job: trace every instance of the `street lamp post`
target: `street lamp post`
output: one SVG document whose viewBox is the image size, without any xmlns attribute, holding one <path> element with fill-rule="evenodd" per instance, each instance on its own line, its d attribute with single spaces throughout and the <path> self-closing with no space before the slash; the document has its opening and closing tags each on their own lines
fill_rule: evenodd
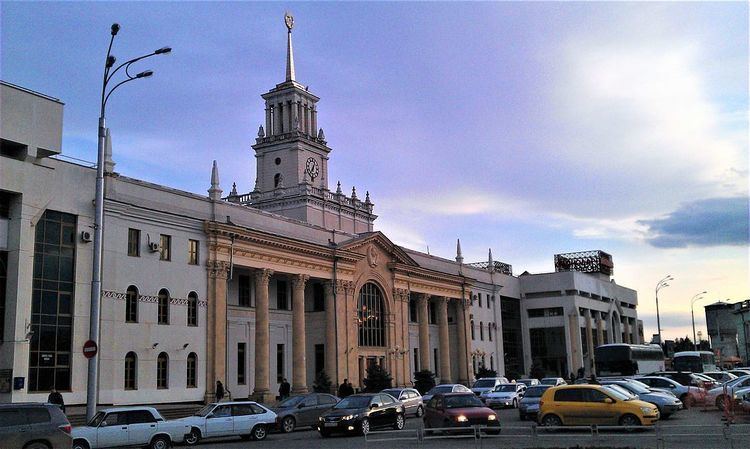
<svg viewBox="0 0 750 449">
<path fill-rule="evenodd" d="M 691 298 L 691 309 L 692 327 L 694 339 L 693 340 L 694 346 L 694 350 L 698 351 L 697 350 L 697 345 L 695 325 L 694 314 L 694 303 L 704 298 L 702 295 L 707 294 L 707 290 L 702 292 L 698 293 Z"/>
<path fill-rule="evenodd" d="M 154 71 L 148 70 L 132 75 L 129 72 L 130 65 L 138 61 L 159 54 L 167 54 L 171 52 L 171 47 L 164 47 L 142 56 L 128 60 L 113 69 L 116 59 L 111 53 L 113 41 L 120 29 L 120 25 L 116 23 L 111 26 L 111 38 L 105 62 L 100 103 L 100 114 L 98 124 L 98 144 L 95 200 L 93 266 L 91 289 L 89 339 L 98 345 L 99 341 L 99 336 L 103 242 L 104 208 L 104 187 L 106 123 L 105 118 L 106 104 L 112 93 L 120 86 L 131 81 L 152 76 Z M 86 411 L 87 421 L 94 417 L 98 400 L 98 354 L 88 359 L 87 398 L 87 406 Z M 108 90 L 109 84 L 116 73 L 124 66 L 125 78 Z"/>
<path fill-rule="evenodd" d="M 667 275 L 667 276 L 659 281 L 656 286 L 655 291 L 656 306 L 657 316 L 657 331 L 659 339 L 659 344 L 662 345 L 663 343 L 661 331 L 659 308 L 658 293 L 661 289 L 669 286 L 668 281 L 675 280 L 671 275 Z"/>
</svg>

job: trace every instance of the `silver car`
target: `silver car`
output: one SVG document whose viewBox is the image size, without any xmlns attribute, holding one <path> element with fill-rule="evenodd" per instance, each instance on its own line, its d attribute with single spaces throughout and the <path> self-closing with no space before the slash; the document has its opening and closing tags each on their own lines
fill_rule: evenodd
<svg viewBox="0 0 750 449">
<path fill-rule="evenodd" d="M 69 449 L 72 443 L 71 432 L 71 426 L 66 416 L 57 405 L 34 403 L 0 404 L 0 440 L 2 447 L 32 449 Z"/>
<path fill-rule="evenodd" d="M 533 385 L 535 386 L 528 387 L 523 397 L 518 404 L 519 416 L 522 421 L 528 419 L 536 420 L 537 415 L 542 394 L 552 386 L 549 385 Z"/>
<path fill-rule="evenodd" d="M 400 401 L 404 407 L 406 415 L 413 415 L 417 417 L 422 417 L 424 413 L 424 406 L 422 403 L 422 396 L 416 389 L 410 388 L 389 388 L 381 392 L 389 394 Z"/>
</svg>

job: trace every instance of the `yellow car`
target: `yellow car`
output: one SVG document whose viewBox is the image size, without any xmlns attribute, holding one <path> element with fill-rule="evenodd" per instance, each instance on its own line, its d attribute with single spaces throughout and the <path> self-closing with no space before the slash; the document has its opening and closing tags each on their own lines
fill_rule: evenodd
<svg viewBox="0 0 750 449">
<path fill-rule="evenodd" d="M 654 405 L 623 394 L 615 390 L 599 385 L 580 384 L 554 387 L 546 390 L 542 396 L 538 415 L 539 423 L 544 426 L 583 425 L 600 425 L 649 426 L 655 424 L 659 417 L 658 409 Z"/>
</svg>

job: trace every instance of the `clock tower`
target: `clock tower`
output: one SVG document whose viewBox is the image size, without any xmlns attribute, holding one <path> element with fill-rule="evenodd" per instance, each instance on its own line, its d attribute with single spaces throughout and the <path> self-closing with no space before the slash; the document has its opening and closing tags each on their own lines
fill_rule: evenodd
<svg viewBox="0 0 750 449">
<path fill-rule="evenodd" d="M 265 102 L 265 125 L 260 125 L 254 148 L 256 160 L 256 180 L 254 190 L 248 195 L 231 194 L 227 200 L 297 219 L 328 228 L 354 233 L 373 231 L 373 206 L 368 193 L 364 201 L 359 200 L 353 187 L 351 196 L 344 196 L 339 184 L 336 192 L 329 191 L 328 176 L 328 161 L 331 150 L 328 146 L 322 129 L 318 127 L 317 106 L 319 98 L 296 80 L 292 42 L 293 17 L 287 12 L 285 18 L 287 35 L 286 80 L 261 96 Z"/>
</svg>

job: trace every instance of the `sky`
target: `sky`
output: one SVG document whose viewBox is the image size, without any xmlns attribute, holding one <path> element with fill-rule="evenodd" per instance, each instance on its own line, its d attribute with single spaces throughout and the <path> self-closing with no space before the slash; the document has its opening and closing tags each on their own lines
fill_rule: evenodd
<svg viewBox="0 0 750 449">
<path fill-rule="evenodd" d="M 206 195 L 212 161 L 217 160 L 224 192 L 235 182 L 241 194 L 252 190 L 256 174 L 252 146 L 264 116 L 262 94 L 284 80 L 286 37 L 283 15 L 287 9 L 295 15 L 294 42 L 297 79 L 320 97 L 318 120 L 331 147 L 330 188 L 340 179 L 344 191 L 370 192 L 378 218 L 374 226 L 398 244 L 444 257 L 455 258 L 456 239 L 460 237 L 465 261 L 484 261 L 491 247 L 494 258 L 513 265 L 514 273 L 554 271 L 555 253 L 600 249 L 613 255 L 615 282 L 637 290 L 646 337 L 656 332 L 654 287 L 668 274 L 675 280 L 658 294 L 664 338 L 691 336 L 690 299 L 700 291 L 709 291 L 696 306 L 696 326 L 706 334 L 702 304 L 750 298 L 748 222 L 748 3 L 569 3 L 565 2 L 439 3 L 60 2 L 3 2 L 0 6 L 0 78 L 60 99 L 65 103 L 63 154 L 95 162 L 99 90 L 111 23 L 122 25 L 112 51 L 121 61 L 170 45 L 172 54 L 143 61 L 136 70 L 154 69 L 154 77 L 124 86 L 112 97 L 106 113 L 118 173 Z"/>
</svg>

